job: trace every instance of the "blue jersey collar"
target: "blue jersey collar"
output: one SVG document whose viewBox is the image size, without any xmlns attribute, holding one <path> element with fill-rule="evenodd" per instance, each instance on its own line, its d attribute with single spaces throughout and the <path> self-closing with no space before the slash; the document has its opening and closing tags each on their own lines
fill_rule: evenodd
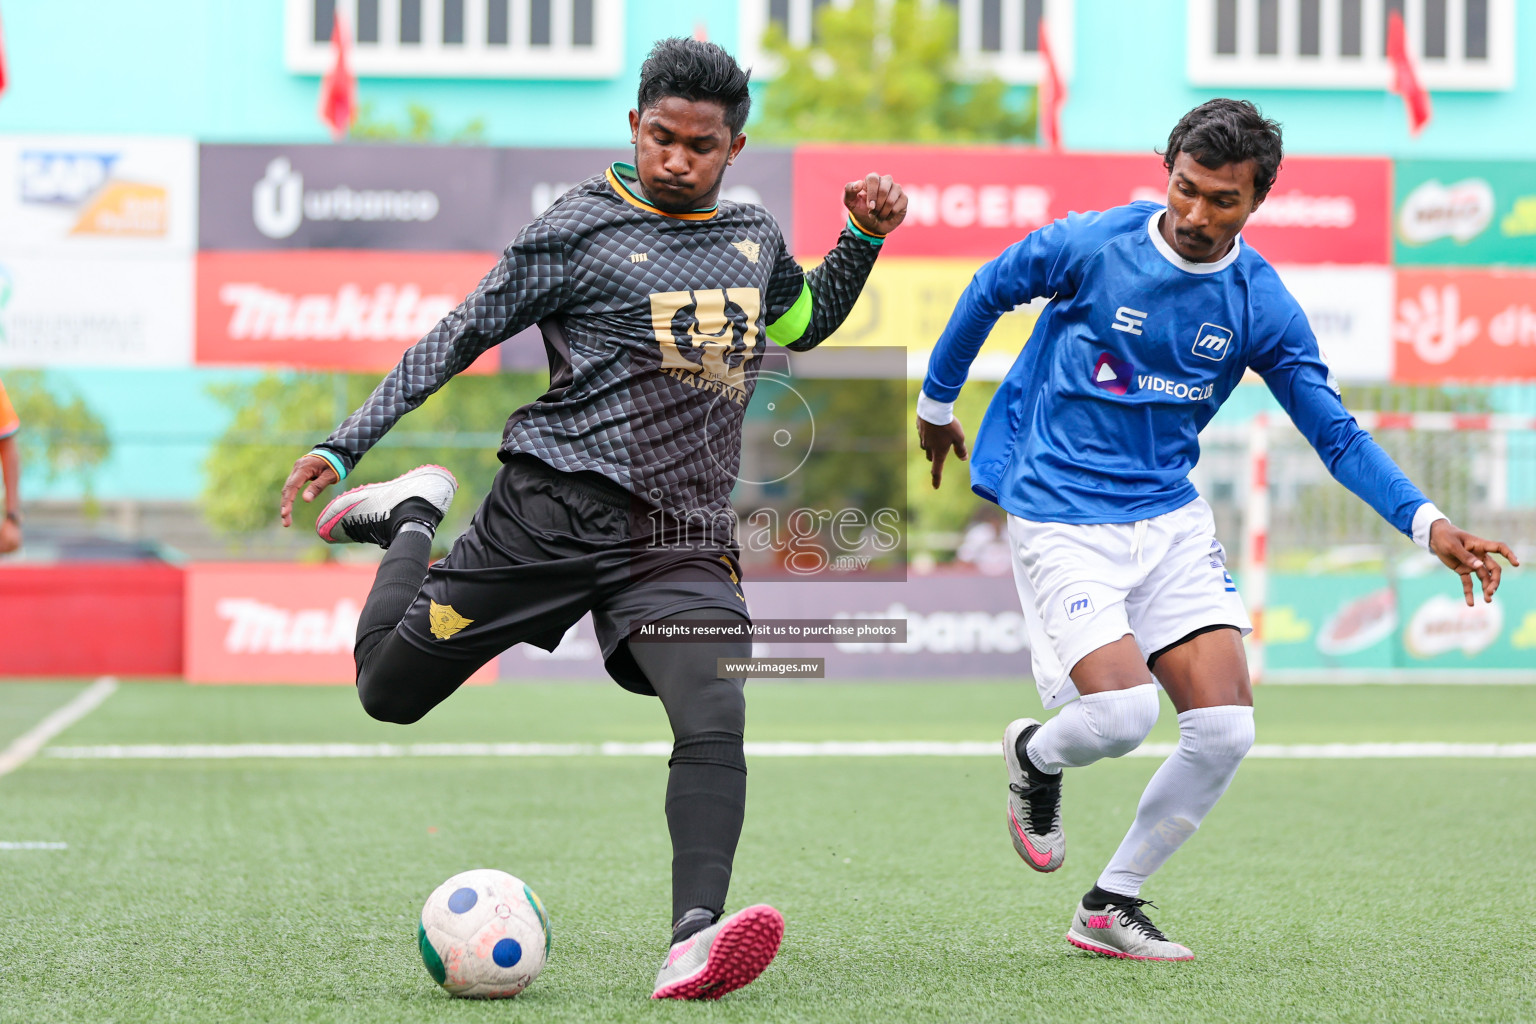
<svg viewBox="0 0 1536 1024">
<path fill-rule="evenodd" d="M 1194 262 L 1186 260 L 1171 247 L 1161 233 L 1158 222 L 1167 209 L 1161 207 L 1149 217 L 1147 224 L 1148 234 L 1157 251 L 1170 263 L 1179 269 L 1192 274 L 1212 274 L 1220 272 L 1237 260 L 1242 248 L 1241 235 L 1235 239 L 1229 252 L 1216 262 Z"/>
</svg>

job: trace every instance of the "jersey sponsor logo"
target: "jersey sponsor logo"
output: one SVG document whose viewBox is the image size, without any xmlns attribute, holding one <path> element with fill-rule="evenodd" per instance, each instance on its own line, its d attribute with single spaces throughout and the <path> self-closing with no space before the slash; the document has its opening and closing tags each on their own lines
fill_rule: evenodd
<svg viewBox="0 0 1536 1024">
<path fill-rule="evenodd" d="M 1194 355 L 1218 362 L 1224 359 L 1231 346 L 1233 334 L 1231 329 L 1208 323 L 1203 323 L 1197 332 L 1192 351 Z"/>
<path fill-rule="evenodd" d="M 1115 311 L 1115 322 L 1111 324 L 1112 329 L 1135 335 L 1143 334 L 1141 327 L 1149 313 L 1122 306 Z"/>
<path fill-rule="evenodd" d="M 654 333 L 661 350 L 661 372 L 693 386 L 725 395 L 738 404 L 746 403 L 746 364 L 760 355 L 760 332 L 761 292 L 753 287 L 657 293 L 650 297 Z"/>
<path fill-rule="evenodd" d="M 731 246 L 740 252 L 750 263 L 758 263 L 761 247 L 759 243 L 752 240 L 745 239 L 732 242 Z"/>
<path fill-rule="evenodd" d="M 1066 597 L 1063 602 L 1069 620 L 1094 612 L 1094 607 L 1089 595 L 1085 592 Z"/>
<path fill-rule="evenodd" d="M 1107 352 L 1101 352 L 1095 364 L 1093 375 L 1093 383 L 1099 388 L 1118 395 L 1125 395 L 1130 391 L 1135 373 L 1132 365 Z"/>
<path fill-rule="evenodd" d="M 639 252 L 635 253 L 631 253 L 628 258 L 632 264 L 638 264 L 648 262 L 649 256 L 647 252 Z"/>
<path fill-rule="evenodd" d="M 450 605 L 445 605 L 429 600 L 429 625 L 431 633 L 440 640 L 449 639 L 474 621 L 463 616 Z"/>
<path fill-rule="evenodd" d="M 1137 386 L 1142 389 L 1156 393 L 1163 393 L 1180 400 L 1200 401 L 1211 398 L 1214 391 L 1214 384 L 1189 384 L 1173 381 L 1154 375 L 1138 375 Z"/>
</svg>

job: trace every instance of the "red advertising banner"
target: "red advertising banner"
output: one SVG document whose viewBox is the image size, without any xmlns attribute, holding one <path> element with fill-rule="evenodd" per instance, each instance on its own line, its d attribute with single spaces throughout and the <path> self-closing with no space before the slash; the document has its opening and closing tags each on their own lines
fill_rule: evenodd
<svg viewBox="0 0 1536 1024">
<path fill-rule="evenodd" d="M 1536 380 L 1536 271 L 1400 269 L 1397 276 L 1393 329 L 1396 352 L 1394 379 L 1406 382 Z"/>
<path fill-rule="evenodd" d="M 473 289 L 498 258 L 494 253 L 297 250 L 265 252 L 199 252 L 197 257 L 196 362 L 200 364 L 255 364 L 323 370 L 384 371 L 395 365 L 403 351 L 420 338 Z M 497 356 L 489 354 L 478 359 L 468 372 L 493 372 Z"/>
<path fill-rule="evenodd" d="M 1051 154 L 1033 150 L 995 147 L 955 148 L 904 146 L 806 146 L 795 150 L 795 238 L 799 255 L 821 257 L 833 246 L 844 219 L 843 184 L 871 171 L 893 175 L 909 195 L 908 219 L 886 244 L 886 255 L 992 257 L 1033 230 L 1072 211 L 1102 210 L 1138 199 L 1165 202 L 1168 176 L 1156 154 Z M 1272 263 L 1388 263 L 1389 243 L 1390 161 L 1383 158 L 1288 157 L 1266 202 L 1251 216 L 1243 238 Z"/>
<path fill-rule="evenodd" d="M 352 684 L 356 678 L 352 652 L 359 616 L 375 574 L 375 566 L 336 565 L 314 566 L 261 563 L 207 563 L 188 566 L 185 609 L 186 679 L 200 683 L 261 683 Z M 495 660 L 474 674 L 470 682 L 486 682 L 496 678 Z"/>
<path fill-rule="evenodd" d="M 166 564 L 73 563 L 66 565 L 11 565 L 0 568 L 0 621 L 5 624 L 0 639 L 0 676 L 84 676 L 103 675 L 178 676 L 182 672 L 183 570 Z"/>
</svg>

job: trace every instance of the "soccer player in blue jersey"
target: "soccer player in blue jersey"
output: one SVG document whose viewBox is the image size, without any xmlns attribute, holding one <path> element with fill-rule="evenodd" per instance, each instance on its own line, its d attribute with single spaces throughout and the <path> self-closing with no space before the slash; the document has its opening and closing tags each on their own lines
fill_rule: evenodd
<svg viewBox="0 0 1536 1024">
<path fill-rule="evenodd" d="M 1061 867 L 1065 850 L 1060 808 L 1062 769 L 1126 754 L 1145 740 L 1159 713 L 1154 676 L 1178 711 L 1180 744 L 1147 785 L 1129 832 L 1077 910 L 1066 939 L 1094 953 L 1135 959 L 1188 960 L 1193 951 L 1168 939 L 1144 914 L 1143 884 L 1196 829 L 1226 789 L 1254 740 L 1252 697 L 1242 641 L 1252 627 L 1226 567 L 1209 508 L 1186 477 L 1198 459 L 1198 434 L 1250 366 L 1259 374 L 1337 479 L 1461 576 L 1465 598 L 1472 605 L 1475 579 L 1490 602 L 1501 580 L 1494 552 L 1519 565 L 1508 546 L 1461 531 L 1428 501 L 1343 407 L 1305 315 L 1267 262 L 1239 234 L 1274 182 L 1282 158 L 1281 129 L 1246 101 L 1215 99 L 1187 113 L 1172 131 L 1163 159 L 1170 175 L 1166 208 L 1149 201 L 1068 217 L 1034 232 L 978 271 L 935 347 L 919 399 L 917 429 L 937 488 L 948 451 L 966 460 L 965 432 L 951 410 L 976 354 L 999 315 L 1039 296 L 1051 300 L 986 413 L 976 439 L 971 487 L 1007 511 L 1013 568 L 1030 634 L 1035 679 L 1045 707 L 1063 707 L 1049 722 L 1019 719 L 1005 729 L 1004 755 L 1009 775 L 1008 826 L 1015 848 L 1029 866 L 1045 873 Z"/>
</svg>

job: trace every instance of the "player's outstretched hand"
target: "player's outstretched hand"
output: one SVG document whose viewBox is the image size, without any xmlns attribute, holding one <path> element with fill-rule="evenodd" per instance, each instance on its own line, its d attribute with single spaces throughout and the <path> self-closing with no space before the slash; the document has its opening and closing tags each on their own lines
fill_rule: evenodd
<svg viewBox="0 0 1536 1024">
<path fill-rule="evenodd" d="M 1473 581 L 1474 575 L 1480 582 L 1485 603 L 1491 602 L 1500 582 L 1502 569 L 1492 555 L 1498 553 L 1513 566 L 1519 566 L 1519 560 L 1505 543 L 1483 539 L 1458 528 L 1444 518 L 1432 523 L 1429 548 L 1443 563 L 1461 576 L 1465 599 L 1469 607 L 1475 605 Z"/>
<path fill-rule="evenodd" d="M 872 234 L 885 236 L 900 225 L 906 216 L 908 199 L 901 187 L 888 175 L 878 175 L 871 172 L 864 179 L 845 183 L 844 204 L 859 227 Z"/>
<path fill-rule="evenodd" d="M 280 508 L 280 519 L 284 528 L 291 525 L 294 500 L 302 486 L 304 501 L 311 502 L 327 487 L 340 480 L 332 466 L 323 457 L 307 454 L 297 459 L 282 489 Z"/>
<path fill-rule="evenodd" d="M 918 417 L 916 423 L 920 446 L 931 465 L 932 488 L 937 489 L 941 481 L 943 465 L 951 447 L 962 462 L 968 459 L 964 428 L 958 419 L 952 419 L 948 424 L 936 425 Z"/>
</svg>

